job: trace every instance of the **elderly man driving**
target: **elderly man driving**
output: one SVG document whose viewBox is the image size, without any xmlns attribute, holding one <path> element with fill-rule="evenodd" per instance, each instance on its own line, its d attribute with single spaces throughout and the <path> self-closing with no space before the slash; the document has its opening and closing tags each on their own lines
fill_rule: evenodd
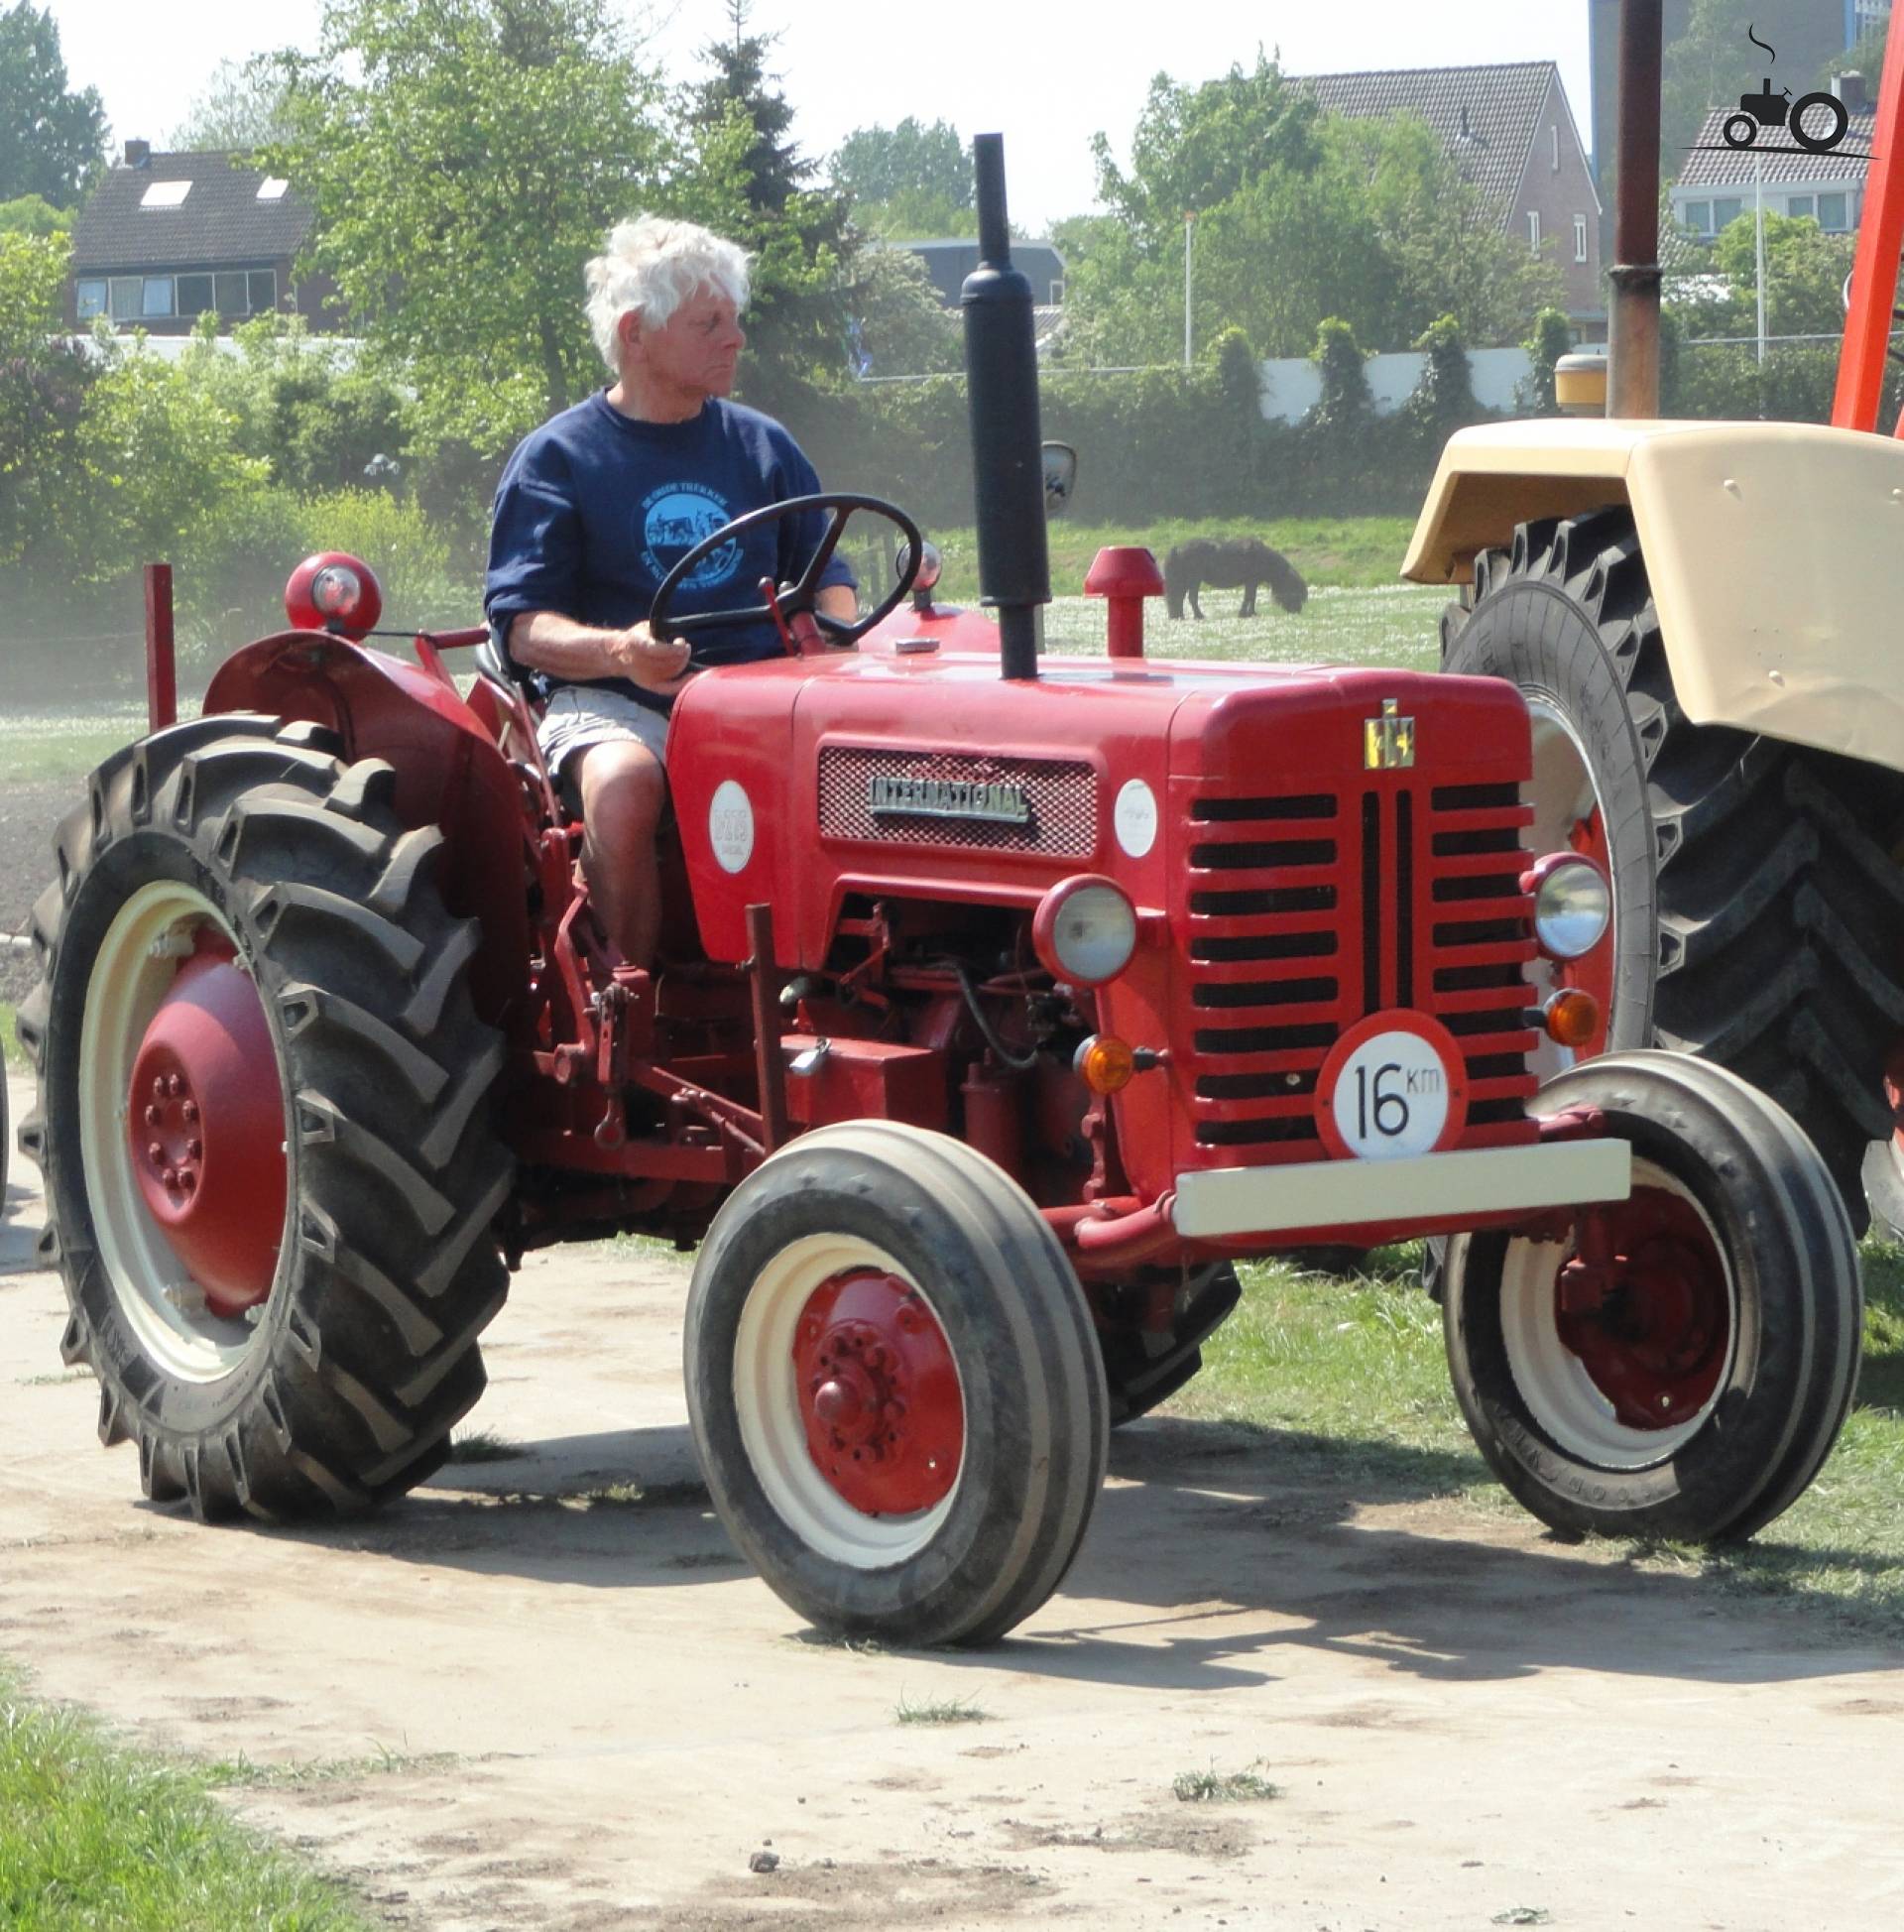
<svg viewBox="0 0 1904 1932">
<path fill-rule="evenodd" d="M 772 622 L 712 632 L 695 646 L 653 638 L 646 620 L 656 588 L 672 564 L 706 537 L 744 513 L 820 489 L 815 471 L 786 429 L 765 415 L 727 400 L 746 338 L 738 317 L 748 298 L 748 257 L 736 246 L 701 227 L 644 215 L 618 225 L 587 269 L 588 321 L 614 382 L 533 431 L 512 454 L 495 497 L 485 611 L 513 665 L 546 701 L 538 738 L 553 775 L 573 785 L 583 808 L 583 874 L 610 940 L 630 963 L 652 966 L 659 924 L 655 832 L 666 794 L 664 748 L 672 695 L 697 668 L 777 656 L 783 647 Z M 754 603 L 761 578 L 792 579 L 819 546 L 824 517 L 792 516 L 716 547 L 681 584 L 673 609 L 681 615 Z M 853 573 L 836 555 L 822 574 L 818 610 L 850 622 L 858 612 Z"/>
</svg>

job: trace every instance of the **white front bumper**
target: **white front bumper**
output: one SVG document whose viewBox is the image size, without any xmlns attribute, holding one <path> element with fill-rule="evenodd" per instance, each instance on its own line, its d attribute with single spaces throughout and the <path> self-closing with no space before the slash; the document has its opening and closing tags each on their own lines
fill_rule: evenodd
<svg viewBox="0 0 1904 1932">
<path fill-rule="evenodd" d="M 1630 1193 L 1631 1151 L 1626 1141 L 1607 1139 L 1528 1147 L 1460 1151 L 1387 1160 L 1338 1159 L 1270 1167 L 1200 1170 L 1177 1175 L 1173 1223 L 1178 1234 L 1194 1239 L 1393 1222 L 1417 1222 L 1626 1199 Z"/>
</svg>

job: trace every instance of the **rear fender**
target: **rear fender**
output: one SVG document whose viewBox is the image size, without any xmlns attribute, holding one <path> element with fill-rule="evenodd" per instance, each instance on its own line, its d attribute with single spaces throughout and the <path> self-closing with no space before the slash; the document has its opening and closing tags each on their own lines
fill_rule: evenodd
<svg viewBox="0 0 1904 1932">
<path fill-rule="evenodd" d="M 327 633 L 289 632 L 247 646 L 221 665 L 206 694 L 204 712 L 253 711 L 320 724 L 339 733 L 347 761 L 379 757 L 395 768 L 395 808 L 406 826 L 438 825 L 446 838 L 437 873 L 438 886 L 451 912 L 480 920 L 483 944 L 471 974 L 477 1010 L 490 1024 L 502 1026 L 527 994 L 530 933 L 527 889 L 536 831 L 522 785 L 478 717 L 452 687 L 416 667 Z"/>
<path fill-rule="evenodd" d="M 1515 524 L 1629 504 L 1652 586 L 1676 694 L 1693 723 L 1726 725 L 1904 770 L 1904 678 L 1898 674 L 1894 641 L 1904 620 L 1904 445 L 1892 438 L 1811 424 L 1562 420 L 1495 425 L 1459 432 L 1448 442 L 1401 573 L 1427 584 L 1471 581 L 1476 552 L 1510 543 Z"/>
</svg>

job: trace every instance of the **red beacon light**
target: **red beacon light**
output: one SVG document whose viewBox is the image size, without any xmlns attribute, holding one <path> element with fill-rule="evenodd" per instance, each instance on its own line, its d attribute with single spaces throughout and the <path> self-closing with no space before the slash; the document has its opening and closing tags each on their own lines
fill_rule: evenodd
<svg viewBox="0 0 1904 1932">
<path fill-rule="evenodd" d="M 358 642 L 375 628 L 382 614 L 382 594 L 375 575 L 363 561 L 343 552 L 322 552 L 307 557 L 296 567 L 285 587 L 285 607 L 293 629 L 322 631 Z"/>
</svg>

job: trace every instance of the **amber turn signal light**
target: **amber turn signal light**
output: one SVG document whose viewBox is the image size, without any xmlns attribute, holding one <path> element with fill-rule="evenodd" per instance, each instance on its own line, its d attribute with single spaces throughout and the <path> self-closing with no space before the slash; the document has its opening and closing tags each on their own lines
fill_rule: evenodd
<svg viewBox="0 0 1904 1932">
<path fill-rule="evenodd" d="M 1563 989 L 1551 995 L 1543 1010 L 1544 1026 L 1550 1038 L 1561 1045 L 1576 1049 L 1586 1045 L 1598 1030 L 1601 1018 L 1598 1002 L 1589 994 L 1578 989 Z"/>
<path fill-rule="evenodd" d="M 1136 1057 L 1131 1045 L 1113 1035 L 1098 1035 L 1086 1040 L 1079 1048 L 1075 1061 L 1076 1069 L 1094 1095 L 1107 1095 L 1116 1093 L 1128 1085 L 1136 1070 Z"/>
</svg>

